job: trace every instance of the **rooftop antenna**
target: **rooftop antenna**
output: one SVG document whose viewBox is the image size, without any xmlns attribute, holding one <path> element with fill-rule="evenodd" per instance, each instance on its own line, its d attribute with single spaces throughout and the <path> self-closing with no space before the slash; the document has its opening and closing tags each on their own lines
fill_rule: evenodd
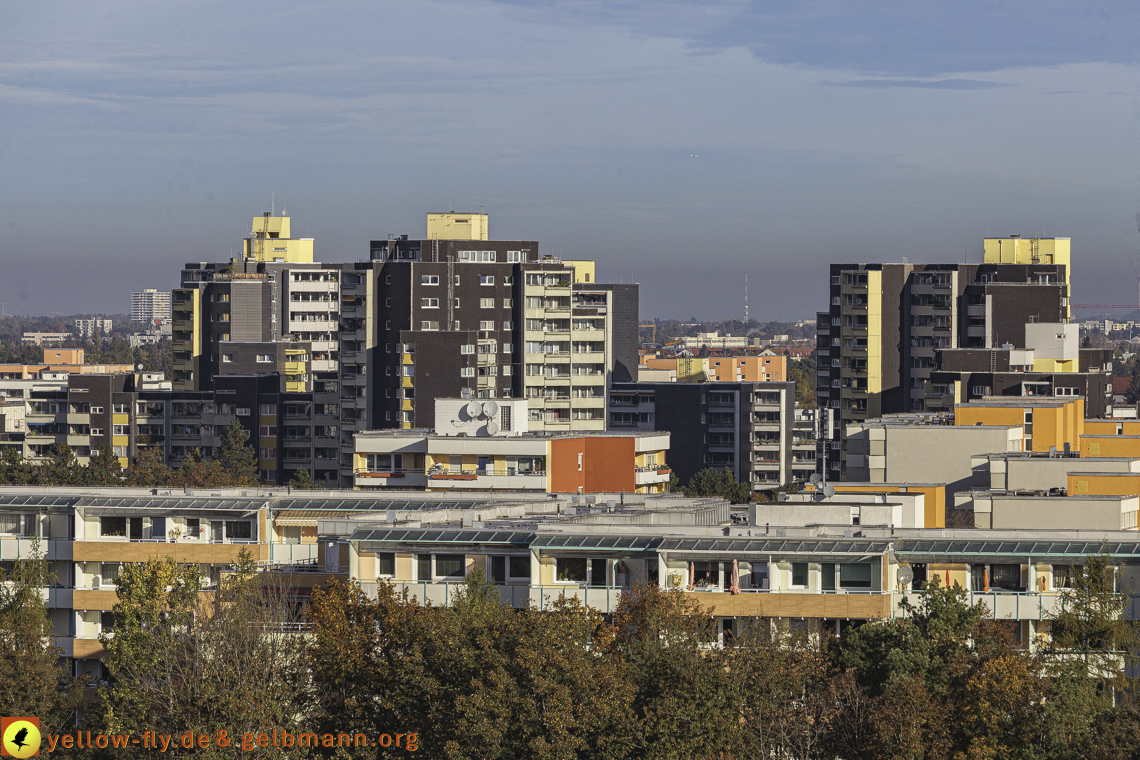
<svg viewBox="0 0 1140 760">
<path fill-rule="evenodd" d="M 744 321 L 748 323 L 749 317 L 748 294 L 748 276 L 746 272 L 744 279 Z"/>
<path fill-rule="evenodd" d="M 275 193 L 271 193 L 271 215 L 273 215 L 275 211 Z"/>
</svg>

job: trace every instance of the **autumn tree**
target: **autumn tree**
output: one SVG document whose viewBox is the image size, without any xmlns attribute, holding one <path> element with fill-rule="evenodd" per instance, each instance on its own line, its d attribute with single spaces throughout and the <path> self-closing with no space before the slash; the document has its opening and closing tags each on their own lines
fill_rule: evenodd
<svg viewBox="0 0 1140 760">
<path fill-rule="evenodd" d="M 114 632 L 102 635 L 112 682 L 101 690 L 95 723 L 108 731 L 140 733 L 145 730 L 172 733 L 191 731 L 215 736 L 224 729 L 240 744 L 241 735 L 279 728 L 296 733 L 303 727 L 307 730 L 304 693 L 308 686 L 307 670 L 303 661 L 304 641 L 300 634 L 301 612 L 277 575 L 258 573 L 252 554 L 243 548 L 232 571 L 221 576 L 211 591 L 203 592 L 197 565 L 180 567 L 167 557 L 124 567 L 118 579 L 119 603 L 114 607 Z M 298 748 L 271 747 L 258 751 L 270 757 L 302 757 L 308 754 Z M 203 758 L 232 757 L 234 749 L 212 747 L 185 754 Z"/>
<path fill-rule="evenodd" d="M 82 705 L 86 678 L 74 678 L 68 673 L 62 650 L 55 643 L 42 589 L 53 585 L 54 580 L 37 539 L 33 539 L 29 557 L 15 562 L 9 571 L 0 570 L 0 667 L 11 676 L 0 681 L 0 714 L 11 716 L 38 716 L 42 732 L 56 733 L 67 731 L 73 726 L 76 713 Z"/>
<path fill-rule="evenodd" d="M 740 718 L 739 688 L 733 688 L 734 673 L 724 651 L 716 647 L 717 638 L 716 623 L 693 597 L 678 590 L 666 591 L 651 583 L 641 583 L 623 594 L 614 613 L 615 649 L 626 663 L 634 693 L 632 709 L 637 756 L 668 758 L 713 757 L 730 750 L 736 744 Z"/>
<path fill-rule="evenodd" d="M 169 485 L 173 476 L 171 468 L 162 461 L 161 449 L 154 446 L 138 448 L 134 461 L 129 467 L 126 477 L 126 485 L 130 486 L 153 487 L 161 487 Z"/>
<path fill-rule="evenodd" d="M 376 600 L 369 599 L 357 586 L 334 582 L 327 591 L 315 592 L 310 617 L 313 624 L 310 658 L 318 698 L 314 711 L 330 731 L 336 726 L 377 733 L 398 730 L 416 732 L 420 748 L 427 756 L 446 758 L 539 758 L 630 757 L 630 690 L 621 661 L 610 646 L 610 636 L 598 613 L 573 603 L 554 603 L 549 611 L 515 610 L 500 603 L 499 590 L 475 570 L 447 607 L 423 606 L 385 583 L 378 584 Z M 402 756 L 402 750 L 380 750 L 379 757 Z"/>
</svg>

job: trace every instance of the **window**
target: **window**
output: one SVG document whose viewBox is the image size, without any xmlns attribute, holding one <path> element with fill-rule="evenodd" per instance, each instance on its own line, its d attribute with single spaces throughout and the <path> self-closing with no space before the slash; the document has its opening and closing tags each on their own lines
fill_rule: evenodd
<svg viewBox="0 0 1140 760">
<path fill-rule="evenodd" d="M 509 354 L 513 352 L 513 345 L 510 343 L 502 343 L 502 353 Z"/>
<path fill-rule="evenodd" d="M 103 414 L 104 410 L 103 406 L 90 406 L 90 414 Z"/>
<path fill-rule="evenodd" d="M 463 578 L 466 574 L 466 556 L 461 554 L 459 555 L 435 555 L 435 576 L 446 578 Z"/>
<path fill-rule="evenodd" d="M 430 309 L 435 309 L 439 308 L 439 298 L 421 298 L 421 308 Z"/>
<path fill-rule="evenodd" d="M 113 404 L 113 412 L 117 414 L 129 414 L 129 405 L 124 403 L 125 404 Z"/>
<path fill-rule="evenodd" d="M 270 448 L 260 448 L 259 453 L 259 459 L 276 459 L 276 448 L 268 447 Z"/>
<path fill-rule="evenodd" d="M 455 297 L 454 302 L 454 307 L 459 309 L 460 305 L 460 299 Z"/>
<path fill-rule="evenodd" d="M 506 259 L 508 263 L 521 263 L 522 257 L 522 251 L 506 251 Z"/>
<path fill-rule="evenodd" d="M 243 408 L 237 407 L 234 411 L 235 416 L 250 416 L 250 408 Z"/>
<path fill-rule="evenodd" d="M 841 588 L 862 589 L 872 589 L 872 565 L 868 563 L 847 563 L 840 565 L 839 584 Z"/>
<path fill-rule="evenodd" d="M 456 286 L 460 285 L 460 275 L 456 274 L 455 276 L 454 274 L 454 283 Z"/>
<path fill-rule="evenodd" d="M 129 431 L 130 425 L 113 425 L 113 435 L 129 435 L 130 429 Z"/>
<path fill-rule="evenodd" d="M 556 580 L 566 582 L 574 582 L 585 583 L 587 579 L 587 560 L 584 558 L 564 558 L 560 557 L 556 559 Z"/>
<path fill-rule="evenodd" d="M 1075 584 L 1081 571 L 1081 567 L 1074 565 L 1052 565 L 1053 589 L 1072 588 Z"/>
<path fill-rule="evenodd" d="M 462 367 L 460 370 L 460 377 L 475 377 L 475 368 L 471 367 Z"/>
<path fill-rule="evenodd" d="M 792 563 L 791 572 L 791 587 L 796 588 L 806 588 L 808 581 L 808 563 Z"/>
<path fill-rule="evenodd" d="M 225 534 L 227 539 L 252 540 L 252 522 L 247 520 L 239 521 L 225 521 Z"/>
<path fill-rule="evenodd" d="M 101 428 L 92 427 L 90 430 L 90 436 L 103 436 L 103 429 Z"/>
<path fill-rule="evenodd" d="M 421 322 L 421 330 L 426 331 L 438 331 L 439 327 L 439 321 L 430 321 L 426 320 Z"/>
<path fill-rule="evenodd" d="M 486 321 L 480 321 L 480 325 L 479 329 L 486 331 L 495 329 L 494 326 L 495 324 L 493 320 L 488 320 Z"/>
<path fill-rule="evenodd" d="M 464 344 L 460 346 L 460 354 L 475 354 L 475 346 L 472 344 Z"/>
<path fill-rule="evenodd" d="M 277 434 L 277 426 L 268 425 L 260 426 L 259 433 L 260 437 L 275 437 Z"/>
<path fill-rule="evenodd" d="M 273 360 L 271 354 L 256 354 L 256 363 L 271 363 Z"/>
<path fill-rule="evenodd" d="M 512 285 L 513 283 L 513 276 L 508 275 L 503 277 L 503 284 L 506 285 Z"/>
<path fill-rule="evenodd" d="M 222 354 L 221 359 L 222 363 L 233 363 L 233 354 Z"/>
<path fill-rule="evenodd" d="M 513 307 L 513 299 L 507 298 L 503 298 L 503 308 L 508 309 Z"/>
<path fill-rule="evenodd" d="M 494 298 L 480 298 L 480 308 L 494 308 Z"/>
<path fill-rule="evenodd" d="M 277 414 L 277 404 L 261 404 L 259 407 L 259 415 L 274 416 Z"/>
<path fill-rule="evenodd" d="M 118 579 L 121 565 L 116 562 L 102 562 L 99 567 L 100 581 L 100 585 L 107 586 L 115 586 Z"/>
<path fill-rule="evenodd" d="M 439 275 L 421 275 L 421 285 L 430 286 L 435 286 L 439 285 Z"/>
<path fill-rule="evenodd" d="M 121 537 L 126 537 L 126 517 L 102 516 L 100 519 L 100 536 Z"/>
<path fill-rule="evenodd" d="M 395 576 L 395 554 L 390 552 L 381 552 L 376 554 L 377 560 L 377 576 Z"/>
<path fill-rule="evenodd" d="M 510 331 L 512 328 L 511 322 L 509 321 L 504 321 L 502 324 L 502 329 L 506 331 Z"/>
<path fill-rule="evenodd" d="M 429 554 L 421 554 L 417 556 L 417 580 L 424 581 L 430 581 L 432 578 L 432 556 Z"/>
<path fill-rule="evenodd" d="M 489 286 L 493 286 L 495 283 L 495 279 L 494 275 L 480 275 L 480 285 Z"/>
</svg>

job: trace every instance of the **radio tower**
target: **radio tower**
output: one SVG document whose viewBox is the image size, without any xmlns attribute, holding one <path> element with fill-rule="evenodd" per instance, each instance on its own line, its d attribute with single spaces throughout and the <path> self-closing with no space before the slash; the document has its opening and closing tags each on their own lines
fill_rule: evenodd
<svg viewBox="0 0 1140 760">
<path fill-rule="evenodd" d="M 744 320 L 746 323 L 749 319 L 748 294 L 748 276 L 749 275 L 745 274 L 744 281 Z"/>
</svg>

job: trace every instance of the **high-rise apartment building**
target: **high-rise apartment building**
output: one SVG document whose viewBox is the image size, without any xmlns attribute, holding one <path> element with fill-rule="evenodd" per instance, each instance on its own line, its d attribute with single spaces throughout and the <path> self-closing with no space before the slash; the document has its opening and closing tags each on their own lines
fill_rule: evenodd
<svg viewBox="0 0 1140 760">
<path fill-rule="evenodd" d="M 313 239 L 290 239 L 290 220 L 288 216 L 275 217 L 268 214 L 253 219 L 250 236 L 243 241 L 243 257 L 220 263 L 188 263 L 181 273 L 181 287 L 172 292 L 174 371 L 175 390 L 211 390 L 216 376 L 277 373 L 282 377 L 282 392 L 311 392 L 318 378 L 332 380 L 337 369 L 338 328 L 340 304 L 339 268 L 313 263 Z"/>
<path fill-rule="evenodd" d="M 982 264 L 832 264 L 830 274 L 830 310 L 818 314 L 818 362 L 817 395 L 820 406 L 836 410 L 830 437 L 841 443 L 846 425 L 885 414 L 926 410 L 931 372 L 938 372 L 938 351 L 965 348 L 985 349 L 1026 348 L 1026 324 L 1067 322 L 1069 317 L 1069 238 L 985 238 Z M 838 451 L 829 453 L 830 477 L 842 473 L 842 442 Z"/>
<path fill-rule="evenodd" d="M 159 291 L 153 288 L 149 288 L 139 292 L 133 292 L 131 300 L 131 322 L 153 324 L 155 320 L 171 320 L 171 293 L 167 291 Z"/>
<path fill-rule="evenodd" d="M 488 240 L 485 214 L 428 214 L 429 238 L 414 241 L 406 236 L 371 242 L 370 261 L 343 265 L 340 334 L 342 441 L 348 447 L 356 430 L 396 428 L 435 428 L 434 401 L 438 398 L 527 398 L 530 430 L 553 432 L 606 429 L 607 384 L 633 379 L 637 360 L 637 284 L 598 284 L 593 261 L 566 260 L 540 255 L 538 242 Z M 351 484 L 351 460 L 342 447 L 342 481 Z"/>
</svg>

